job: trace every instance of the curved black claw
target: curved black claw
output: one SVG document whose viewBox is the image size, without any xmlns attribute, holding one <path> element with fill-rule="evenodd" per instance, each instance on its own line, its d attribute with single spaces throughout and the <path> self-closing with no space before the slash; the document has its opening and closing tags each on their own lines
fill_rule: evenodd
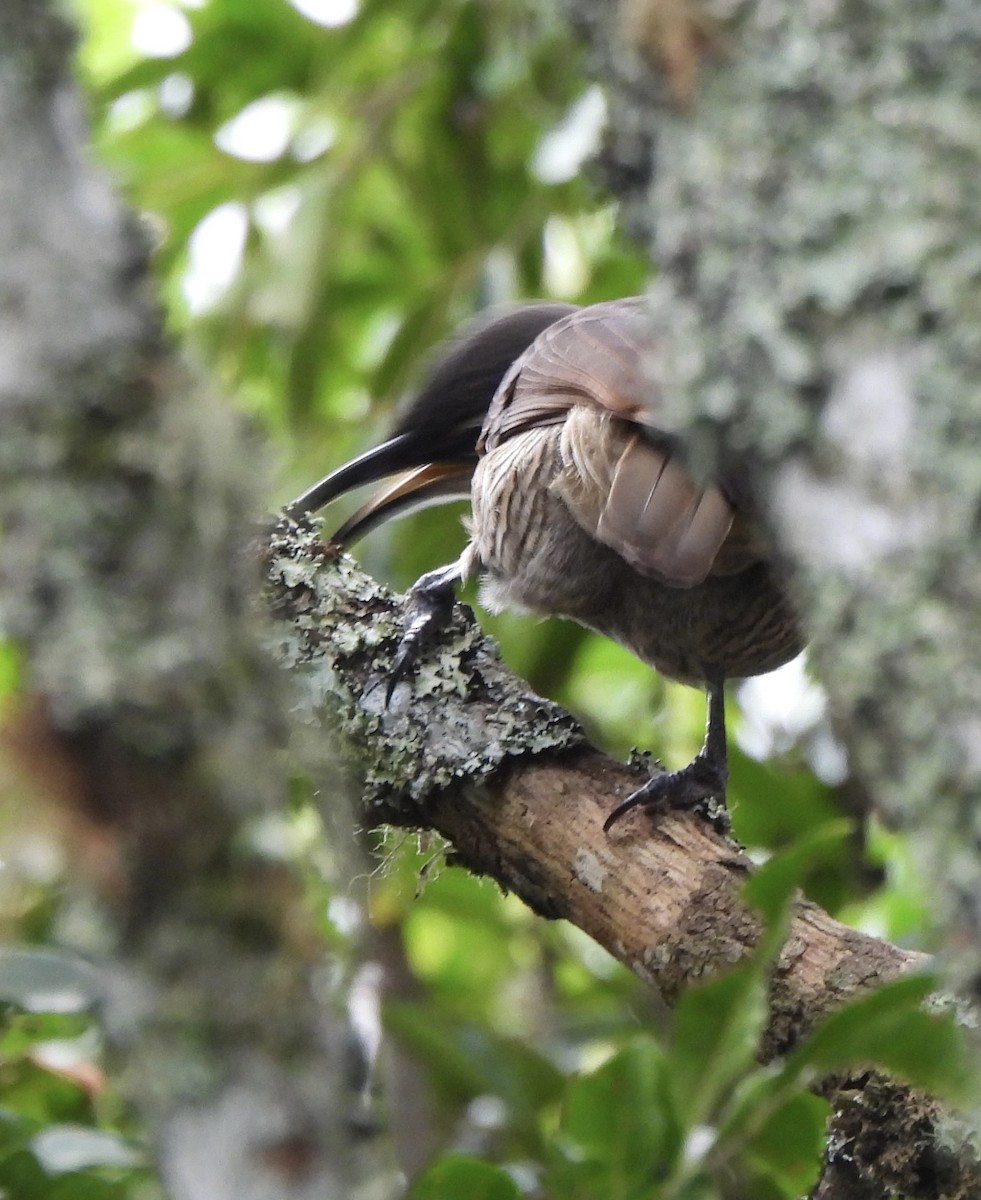
<svg viewBox="0 0 981 1200">
<path fill-rule="evenodd" d="M 461 577 L 459 563 L 454 563 L 424 574 L 409 590 L 403 634 L 396 651 L 386 690 L 385 705 L 389 707 L 395 688 L 411 671 L 425 642 L 448 623 L 455 600 L 455 588 Z"/>
<path fill-rule="evenodd" d="M 650 808 L 660 805 L 678 809 L 692 809 L 714 797 L 724 801 L 728 774 L 724 703 L 724 687 L 721 675 L 709 671 L 707 720 L 705 741 L 701 750 L 688 766 L 676 771 L 654 776 L 617 806 L 604 822 L 603 829 L 605 833 L 627 813 L 639 805 Z"/>
<path fill-rule="evenodd" d="M 684 768 L 654 776 L 617 806 L 604 821 L 603 828 L 605 833 L 627 813 L 639 806 L 650 808 L 661 806 L 677 809 L 693 809 L 712 797 L 724 798 L 728 772 L 725 761 L 701 753 Z"/>
</svg>

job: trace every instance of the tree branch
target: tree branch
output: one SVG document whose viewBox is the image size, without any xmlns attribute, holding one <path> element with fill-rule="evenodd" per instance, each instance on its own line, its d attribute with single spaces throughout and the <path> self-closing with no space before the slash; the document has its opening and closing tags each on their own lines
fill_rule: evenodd
<svg viewBox="0 0 981 1200">
<path fill-rule="evenodd" d="M 458 605 L 449 631 L 412 681 L 397 686 L 390 709 L 384 701 L 391 658 L 401 630 L 401 602 L 320 541 L 313 528 L 280 523 L 269 549 L 269 600 L 280 623 L 277 641 L 281 660 L 299 677 L 302 718 L 331 732 L 347 772 L 364 780 L 364 820 L 435 830 L 451 841 L 455 858 L 477 873 L 489 875 L 543 916 L 570 919 L 673 1004 L 686 987 L 735 965 L 751 952 L 762 930 L 739 894 L 751 866 L 736 845 L 694 814 L 631 815 L 608 837 L 601 832 L 604 817 L 637 783 L 637 773 L 589 747 L 567 713 L 534 695 L 506 670 L 465 609 Z M 773 974 L 768 1027 L 760 1050 L 767 1059 L 790 1049 L 833 1008 L 877 983 L 924 964 L 926 958 L 843 926 L 810 902 L 800 901 Z M 937 1196 L 937 1192 L 916 1190 L 924 1154 L 936 1154 L 936 1104 L 900 1088 L 905 1101 L 889 1106 L 890 1127 L 904 1165 L 890 1164 L 889 1187 L 901 1176 L 908 1196 Z M 976 1166 L 968 1155 L 957 1167 L 964 1197 L 981 1184 Z M 335 802 L 331 776 L 318 781 L 325 811 Z M 914 1115 L 923 1138 L 909 1138 Z"/>
</svg>

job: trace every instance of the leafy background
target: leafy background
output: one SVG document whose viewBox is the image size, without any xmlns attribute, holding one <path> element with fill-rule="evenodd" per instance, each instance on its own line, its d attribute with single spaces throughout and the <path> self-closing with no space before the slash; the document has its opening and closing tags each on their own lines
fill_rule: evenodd
<svg viewBox="0 0 981 1200">
<path fill-rule="evenodd" d="M 436 344 L 470 314 L 501 299 L 549 296 L 585 304 L 642 290 L 652 268 L 618 231 L 615 199 L 603 191 L 591 162 L 601 151 L 602 98 L 568 29 L 549 3 L 520 0 L 192 0 L 177 4 L 76 0 L 79 77 L 89 99 L 95 151 L 153 232 L 160 292 L 171 332 L 261 431 L 270 510 L 381 435 Z M 687 998 L 672 1017 L 642 985 L 575 929 L 535 919 L 516 900 L 440 861 L 439 847 L 403 836 L 379 839 L 356 887 L 339 892 L 316 822 L 301 798 L 283 825 L 291 851 L 309 869 L 311 901 L 321 907 L 326 944 L 342 956 L 385 964 L 385 1047 L 365 1103 L 392 1130 L 416 1200 L 444 1197 L 791 1197 L 806 1194 L 818 1171 L 826 1105 L 805 1089 L 812 1067 L 868 1057 L 934 1083 L 954 1078 L 949 1030 L 917 1012 L 918 988 L 901 990 L 779 1067 L 754 1064 L 768 955 Z M 98 947 L 98 921 L 74 895 L 58 838 L 31 809 L 25 784 L 6 764 L 0 911 L 10 949 L 0 961 L 0 1195 L 103 1198 L 157 1195 L 139 1129 L 106 1076 L 83 962 L 57 946 Z M 821 695 L 801 663 L 734 692 L 731 803 L 736 831 L 760 860 L 791 853 L 792 877 L 831 912 L 885 937 L 924 944 L 924 903 L 900 841 L 868 818 L 828 727 Z M 617 648 L 566 623 L 484 617 L 516 671 L 580 715 L 598 742 L 619 755 L 639 745 L 671 764 L 686 761 L 700 744 L 705 707 L 699 693 L 665 683 Z M 358 551 L 369 569 L 400 588 L 462 547 L 461 510 L 432 511 L 374 534 Z M 777 931 L 789 891 L 780 883 L 762 891 Z M 16 656 L 0 658 L 0 685 L 16 689 Z M 412 1104 L 384 1102 L 393 1082 Z"/>
</svg>

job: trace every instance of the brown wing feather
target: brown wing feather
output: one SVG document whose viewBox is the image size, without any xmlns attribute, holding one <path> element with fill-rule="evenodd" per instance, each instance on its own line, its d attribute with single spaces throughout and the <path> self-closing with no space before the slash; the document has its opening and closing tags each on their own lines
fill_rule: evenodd
<svg viewBox="0 0 981 1200">
<path fill-rule="evenodd" d="M 482 435 L 481 452 L 488 453 L 521 431 L 537 425 L 564 423 L 560 449 L 564 466 L 552 484 L 582 527 L 623 556 L 637 571 L 681 587 L 695 586 L 712 573 L 734 573 L 758 558 L 731 501 L 719 486 L 700 487 L 687 471 L 670 437 L 655 425 L 657 389 L 651 374 L 656 362 L 656 340 L 646 298 L 638 297 L 595 305 L 568 316 L 546 329 L 510 369 L 491 405 Z"/>
</svg>

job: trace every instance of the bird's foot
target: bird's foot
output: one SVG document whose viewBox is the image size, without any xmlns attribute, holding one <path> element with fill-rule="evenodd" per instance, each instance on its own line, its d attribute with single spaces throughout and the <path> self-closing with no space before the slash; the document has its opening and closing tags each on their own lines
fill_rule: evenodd
<svg viewBox="0 0 981 1200">
<path fill-rule="evenodd" d="M 605 820 L 603 827 L 605 833 L 627 813 L 638 807 L 651 809 L 663 806 L 672 809 L 693 810 L 706 806 L 706 802 L 716 799 L 724 801 L 728 773 L 726 762 L 700 752 L 685 768 L 655 775 L 618 805 Z M 707 815 L 715 822 L 716 813 L 710 811 Z"/>
<path fill-rule="evenodd" d="M 402 637 L 396 651 L 386 690 L 385 705 L 389 706 L 396 686 L 407 676 L 415 664 L 423 644 L 448 623 L 456 597 L 456 586 L 461 580 L 460 564 L 454 563 L 424 574 L 409 590 Z"/>
</svg>

